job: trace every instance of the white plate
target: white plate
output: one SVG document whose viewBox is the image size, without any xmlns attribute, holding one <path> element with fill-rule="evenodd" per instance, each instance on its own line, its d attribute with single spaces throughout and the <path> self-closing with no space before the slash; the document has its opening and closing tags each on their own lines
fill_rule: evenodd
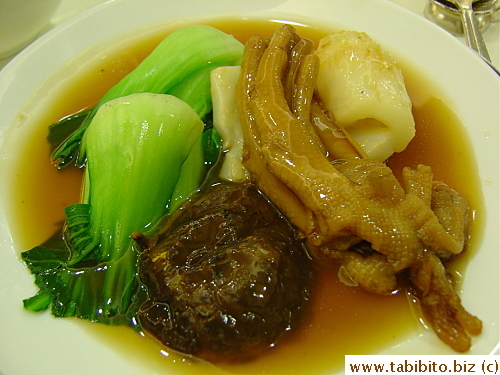
<svg viewBox="0 0 500 375">
<path fill-rule="evenodd" d="M 5 130 L 17 118 L 19 109 L 46 77 L 93 45 L 126 32 L 152 24 L 183 18 L 219 14 L 242 16 L 262 15 L 270 18 L 304 20 L 367 32 L 375 39 L 394 51 L 438 86 L 467 127 L 477 158 L 481 183 L 487 207 L 486 226 L 480 252 L 468 265 L 462 296 L 464 304 L 480 316 L 484 323 L 484 332 L 475 342 L 470 354 L 490 354 L 499 341 L 499 167 L 498 138 L 499 118 L 499 81 L 497 76 L 472 52 L 452 37 L 421 17 L 384 0 L 210 0 L 192 0 L 185 2 L 158 0 L 116 0 L 96 7 L 63 24 L 45 35 L 20 54 L 0 72 L 0 144 L 2 151 L 0 178 L 4 187 L 4 178 L 12 161 L 15 146 L 6 141 Z M 148 364 L 135 358 L 133 349 L 123 353 L 68 319 L 54 319 L 48 313 L 41 317 L 22 310 L 21 300 L 36 291 L 31 277 L 17 256 L 7 225 L 5 214 L 2 209 L 0 226 L 0 373 L 6 375 L 46 374 L 149 374 L 155 372 Z M 397 354 L 454 354 L 431 334 L 425 333 L 414 337 L 385 352 Z M 8 199 L 5 188 L 1 191 L 3 202 Z"/>
</svg>

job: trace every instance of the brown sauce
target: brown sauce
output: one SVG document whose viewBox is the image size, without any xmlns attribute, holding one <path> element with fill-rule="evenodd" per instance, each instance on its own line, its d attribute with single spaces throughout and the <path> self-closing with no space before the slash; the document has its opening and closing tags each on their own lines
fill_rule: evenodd
<svg viewBox="0 0 500 375">
<path fill-rule="evenodd" d="M 418 328 L 419 324 L 410 300 L 404 291 L 392 296 L 378 296 L 345 286 L 338 281 L 335 266 L 328 266 L 318 270 L 318 282 L 312 300 L 311 314 L 303 326 L 256 361 L 239 365 L 226 365 L 223 369 L 230 373 L 310 374 L 339 369 L 346 354 L 373 354 L 386 347 L 398 344 Z M 27 140 L 26 151 L 15 170 L 14 185 L 16 192 L 11 202 L 14 215 L 13 232 L 14 239 L 19 248 L 26 250 L 41 243 L 59 229 L 64 218 L 63 207 L 79 201 L 81 178 L 81 171 L 73 169 L 58 171 L 49 161 L 50 149 L 45 140 L 48 125 L 69 114 L 93 106 L 109 87 L 137 65 L 165 35 L 159 34 L 104 55 L 98 64 L 79 75 L 64 89 L 46 114 L 40 117 L 39 124 Z M 419 162 L 432 166 L 436 179 L 450 184 L 469 200 L 474 210 L 480 213 L 481 200 L 474 158 L 466 136 L 459 121 L 445 103 L 435 97 L 434 90 L 417 75 L 405 66 L 405 74 L 410 95 L 414 103 L 417 135 L 406 151 L 392 158 L 388 163 L 397 173 L 404 166 L 415 167 Z M 211 374 L 221 371 L 212 365 L 178 356 L 128 328 L 103 326 L 84 322 L 90 333 L 97 336 L 123 354 L 123 360 L 138 362 L 157 372 Z M 220 20 L 208 23 L 234 35 L 243 42 L 251 35 L 270 36 L 276 27 L 275 23 L 267 21 L 235 20 Z M 313 27 L 297 26 L 300 35 L 316 41 L 329 31 Z M 473 235 L 480 225 L 475 220 Z"/>
</svg>

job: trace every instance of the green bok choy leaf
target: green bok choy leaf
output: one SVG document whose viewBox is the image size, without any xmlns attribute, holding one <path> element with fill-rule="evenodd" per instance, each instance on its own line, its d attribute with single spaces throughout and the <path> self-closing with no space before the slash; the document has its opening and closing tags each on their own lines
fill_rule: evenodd
<svg viewBox="0 0 500 375">
<path fill-rule="evenodd" d="M 239 65 L 243 52 L 244 46 L 232 36 L 212 27 L 203 25 L 195 25 L 181 28 L 168 35 L 142 63 L 108 91 L 95 107 L 78 120 L 82 123 L 55 151 L 52 156 L 58 166 L 63 167 L 75 159 L 79 163 L 83 162 L 85 155 L 78 152 L 79 144 L 86 129 L 92 120 L 100 106 L 112 99 L 132 94 L 145 92 L 170 94 L 180 98 L 193 107 L 202 120 L 212 109 L 210 90 L 210 71 L 214 68 L 227 65 Z M 60 127 L 56 126 L 51 129 L 55 132 L 60 131 Z"/>
<path fill-rule="evenodd" d="M 101 106 L 84 134 L 81 145 L 87 157 L 82 202 L 66 207 L 67 218 L 64 233 L 64 241 L 37 247 L 21 255 L 35 277 L 39 292 L 32 298 L 25 300 L 25 308 L 35 311 L 45 310 L 50 306 L 54 315 L 59 317 L 72 316 L 109 324 L 131 324 L 142 295 L 137 275 L 137 255 L 131 235 L 134 231 L 148 232 L 160 218 L 169 212 L 172 203 L 183 199 L 199 186 L 206 173 L 203 152 L 204 125 L 196 112 L 185 102 L 171 95 L 139 93 L 112 100 Z"/>
</svg>

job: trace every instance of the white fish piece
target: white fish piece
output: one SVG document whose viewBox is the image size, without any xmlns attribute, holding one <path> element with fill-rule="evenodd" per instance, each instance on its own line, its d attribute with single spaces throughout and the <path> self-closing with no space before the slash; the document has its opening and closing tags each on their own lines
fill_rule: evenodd
<svg viewBox="0 0 500 375">
<path fill-rule="evenodd" d="M 320 65 L 317 85 L 318 91 L 326 106 L 359 144 L 371 159 L 383 161 L 395 152 L 402 152 L 415 135 L 415 124 L 412 112 L 412 104 L 407 92 L 402 71 L 393 57 L 365 33 L 353 31 L 342 31 L 322 38 L 315 53 L 320 58 Z"/>
<path fill-rule="evenodd" d="M 224 66 L 213 69 L 211 73 L 211 88 L 213 107 L 213 120 L 214 126 L 222 139 L 224 155 L 224 160 L 219 175 L 220 178 L 228 181 L 241 182 L 249 178 L 248 173 L 242 163 L 243 147 L 244 142 L 240 119 L 236 102 L 236 87 L 241 70 L 241 66 Z"/>
</svg>

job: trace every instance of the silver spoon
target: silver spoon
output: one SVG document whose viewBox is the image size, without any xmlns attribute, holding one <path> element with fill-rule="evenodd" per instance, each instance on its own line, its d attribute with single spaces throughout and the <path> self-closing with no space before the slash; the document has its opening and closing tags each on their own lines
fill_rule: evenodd
<svg viewBox="0 0 500 375">
<path fill-rule="evenodd" d="M 479 54 L 485 61 L 491 65 L 491 60 L 488 52 L 481 32 L 476 18 L 474 12 L 472 5 L 474 1 L 472 0 L 447 0 L 454 4 L 458 9 L 461 13 L 465 36 L 467 44 Z"/>
<path fill-rule="evenodd" d="M 425 17 L 442 27 L 449 32 L 456 36 L 464 36 L 464 31 L 461 13 L 455 5 L 447 0 L 429 0 L 425 8 L 424 13 Z M 479 0 L 473 3 L 473 10 L 481 32 L 484 33 L 488 28 L 492 22 L 496 21 L 495 16 L 496 18 L 497 13 L 500 17 L 500 4 L 496 5 L 498 0 Z"/>
</svg>

